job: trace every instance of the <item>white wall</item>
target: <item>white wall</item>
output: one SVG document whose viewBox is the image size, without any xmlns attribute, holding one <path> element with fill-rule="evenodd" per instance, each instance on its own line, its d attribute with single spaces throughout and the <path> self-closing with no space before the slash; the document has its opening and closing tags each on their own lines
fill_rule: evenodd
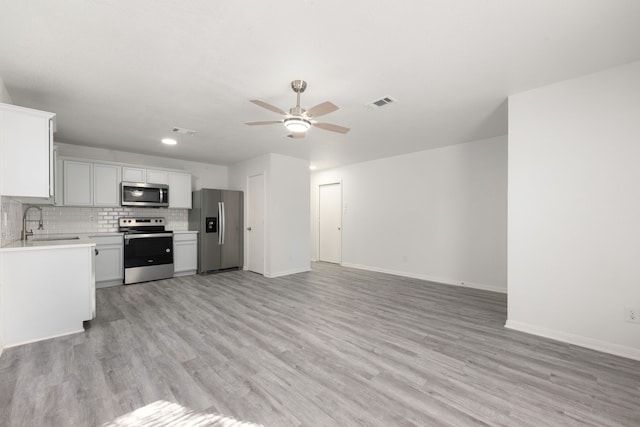
<svg viewBox="0 0 640 427">
<path fill-rule="evenodd" d="M 265 181 L 265 277 L 276 277 L 310 270 L 309 241 L 309 178 L 308 161 L 275 154 L 269 154 L 235 164 L 229 168 L 229 189 L 244 191 L 245 197 L 245 225 L 247 221 L 247 206 L 246 199 L 249 177 L 264 173 Z M 245 231 L 244 242 L 244 255 L 245 265 L 248 258 L 247 236 Z"/>
<path fill-rule="evenodd" d="M 624 322 L 624 306 L 640 308 L 640 154 L 640 61 L 624 66 L 555 84 L 513 96 L 509 100 L 509 132 L 508 327 L 634 358 L 640 359 L 640 325 Z"/>
<path fill-rule="evenodd" d="M 93 160 L 137 164 L 153 167 L 166 168 L 184 170 L 192 174 L 192 189 L 211 188 L 224 189 L 228 189 L 228 168 L 224 166 L 188 161 L 177 159 L 146 155 L 77 145 L 61 143 L 56 143 L 59 156 L 75 157 Z"/>
<path fill-rule="evenodd" d="M 11 214 L 9 211 L 12 202 L 5 198 L 0 197 L 0 202 L 2 203 L 2 207 L 0 215 L 0 246 L 3 241 L 11 238 L 13 227 L 11 227 Z M 0 281 L 0 356 L 4 347 L 4 310 L 3 299 L 2 284 Z M 0 77 L 0 102 L 3 103 L 12 104 L 11 98 L 6 88 L 1 76 Z M 2 276 L 2 266 L 0 263 L 0 276 Z M 16 209 L 14 204 L 13 211 L 15 212 Z"/>
<path fill-rule="evenodd" d="M 11 237 L 15 232 L 11 221 L 12 217 L 9 211 L 11 207 L 15 207 L 15 203 L 10 201 L 10 199 L 0 197 L 0 202 L 2 203 L 2 207 L 0 211 L 0 246 L 4 243 L 11 241 Z M 10 95 L 7 91 L 1 76 L 0 77 L 0 103 L 4 103 L 11 104 L 12 102 Z M 0 312 L 0 323 L 2 317 Z M 1 345 L 0 350 L 1 352 Z"/>
<path fill-rule="evenodd" d="M 272 274 L 280 275 L 289 274 L 310 270 L 310 233 L 309 224 L 310 210 L 309 187 L 310 180 L 309 161 L 276 154 L 271 154 L 271 175 L 267 206 L 271 220 L 271 250 Z"/>
<path fill-rule="evenodd" d="M 1 76 L 0 77 L 0 102 L 2 103 L 11 104 L 13 103 L 11 97 L 8 92 L 6 88 L 3 80 Z"/>
<path fill-rule="evenodd" d="M 5 315 L 6 311 L 4 301 L 5 288 L 4 279 L 3 280 L 4 274 L 3 257 L 0 256 L 0 356 L 1 358 L 5 343 Z"/>
<path fill-rule="evenodd" d="M 311 188 L 312 258 L 317 259 L 318 239 L 318 186 L 326 183 L 343 182 L 342 265 L 351 266 L 440 282 L 506 292 L 506 282 L 507 140 L 505 136 L 361 163 L 313 174 Z"/>
</svg>

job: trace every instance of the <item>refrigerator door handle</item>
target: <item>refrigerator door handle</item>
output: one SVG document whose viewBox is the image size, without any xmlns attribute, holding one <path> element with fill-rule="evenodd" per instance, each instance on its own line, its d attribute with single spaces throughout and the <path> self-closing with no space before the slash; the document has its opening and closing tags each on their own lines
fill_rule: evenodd
<svg viewBox="0 0 640 427">
<path fill-rule="evenodd" d="M 221 245 L 222 243 L 223 224 L 222 209 L 222 202 L 218 202 L 218 244 Z"/>
<path fill-rule="evenodd" d="M 225 206 L 224 202 L 219 202 L 221 203 L 222 211 L 221 209 L 222 215 L 222 224 L 221 229 L 222 241 L 223 246 L 225 242 L 226 232 L 226 223 L 225 210 Z"/>
</svg>

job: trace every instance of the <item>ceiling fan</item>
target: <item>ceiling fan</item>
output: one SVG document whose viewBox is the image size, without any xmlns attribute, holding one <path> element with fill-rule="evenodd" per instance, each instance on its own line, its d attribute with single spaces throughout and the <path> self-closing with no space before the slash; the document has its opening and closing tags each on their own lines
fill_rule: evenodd
<svg viewBox="0 0 640 427">
<path fill-rule="evenodd" d="M 283 123 L 288 130 L 292 132 L 288 137 L 295 138 L 304 138 L 306 132 L 312 126 L 331 131 L 346 134 L 351 129 L 334 124 L 315 121 L 315 118 L 335 111 L 340 108 L 330 102 L 325 102 L 317 105 L 308 110 L 301 108 L 300 103 L 300 94 L 305 91 L 307 84 L 304 80 L 295 80 L 290 83 L 292 88 L 297 95 L 297 102 L 296 106 L 290 109 L 288 113 L 277 107 L 260 100 L 251 100 L 252 103 L 269 110 L 283 115 L 284 119 L 278 120 L 250 122 L 245 124 L 252 126 L 259 125 L 266 125 L 279 123 Z"/>
</svg>

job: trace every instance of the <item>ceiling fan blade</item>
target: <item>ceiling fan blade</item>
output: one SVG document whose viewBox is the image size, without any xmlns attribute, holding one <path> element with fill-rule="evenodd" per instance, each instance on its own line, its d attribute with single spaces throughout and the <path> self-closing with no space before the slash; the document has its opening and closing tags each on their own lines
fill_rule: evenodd
<svg viewBox="0 0 640 427">
<path fill-rule="evenodd" d="M 293 132 L 292 134 L 288 135 L 286 135 L 290 138 L 298 139 L 300 138 L 304 138 L 306 133 L 304 132 Z"/>
<path fill-rule="evenodd" d="M 326 130 L 345 134 L 349 132 L 350 130 L 349 128 L 341 126 L 335 124 L 318 122 L 319 123 L 313 123 L 313 125 L 319 128 Z"/>
<path fill-rule="evenodd" d="M 324 102 L 313 107 L 304 113 L 309 117 L 318 117 L 323 115 L 328 114 L 339 109 L 340 108 L 330 102 Z"/>
<path fill-rule="evenodd" d="M 284 115 L 288 114 L 287 113 L 277 107 L 260 100 L 251 100 L 249 101 L 268 110 Z"/>
<path fill-rule="evenodd" d="M 274 120 L 270 121 L 264 121 L 250 122 L 244 123 L 251 126 L 260 125 L 268 125 L 273 124 L 282 123 L 282 120 Z"/>
</svg>

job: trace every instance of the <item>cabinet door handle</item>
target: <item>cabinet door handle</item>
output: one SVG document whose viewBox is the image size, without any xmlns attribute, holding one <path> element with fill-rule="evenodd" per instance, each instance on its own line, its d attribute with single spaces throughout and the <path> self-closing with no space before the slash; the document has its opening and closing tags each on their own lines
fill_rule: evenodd
<svg viewBox="0 0 640 427">
<path fill-rule="evenodd" d="M 251 227 L 247 227 L 247 230 L 250 231 L 253 229 Z"/>
<path fill-rule="evenodd" d="M 99 250 L 97 249 L 95 249 L 95 254 L 96 256 L 99 255 Z"/>
</svg>

